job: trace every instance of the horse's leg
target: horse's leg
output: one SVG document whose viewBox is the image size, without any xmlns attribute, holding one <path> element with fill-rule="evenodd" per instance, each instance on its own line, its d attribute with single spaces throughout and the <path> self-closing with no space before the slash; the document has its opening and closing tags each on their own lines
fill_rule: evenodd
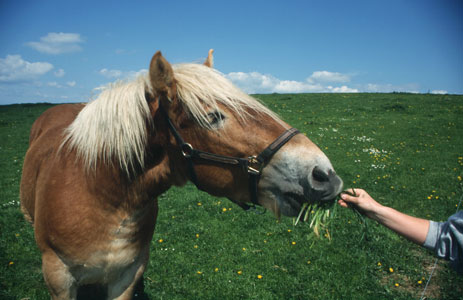
<svg viewBox="0 0 463 300">
<path fill-rule="evenodd" d="M 134 290 L 137 284 L 142 277 L 147 265 L 149 258 L 149 243 L 141 252 L 139 258 L 136 263 L 123 273 L 121 277 L 116 281 L 108 284 L 108 299 L 127 300 L 132 298 Z"/>
<path fill-rule="evenodd" d="M 77 288 L 76 283 L 74 278 L 69 271 L 68 267 L 61 260 L 52 250 L 48 250 L 42 254 L 42 269 L 44 278 L 49 290 L 53 300 L 59 300 L 76 299 L 77 293 Z"/>
</svg>

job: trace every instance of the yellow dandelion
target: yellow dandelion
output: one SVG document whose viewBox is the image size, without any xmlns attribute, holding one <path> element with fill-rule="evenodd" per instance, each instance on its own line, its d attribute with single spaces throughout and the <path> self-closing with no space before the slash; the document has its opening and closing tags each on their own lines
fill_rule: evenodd
<svg viewBox="0 0 463 300">
<path fill-rule="evenodd" d="M 395 283 L 395 287 L 399 287 L 400 286 L 399 283 Z"/>
<path fill-rule="evenodd" d="M 394 270 L 391 266 L 389 269 L 390 274 L 391 273 L 395 272 L 394 271 Z"/>
<path fill-rule="evenodd" d="M 194 248 L 197 249 L 198 247 L 198 245 L 194 245 Z"/>
<path fill-rule="evenodd" d="M 238 271 L 237 272 L 238 275 L 242 275 L 242 271 L 240 270 Z"/>
<path fill-rule="evenodd" d="M 15 236 L 18 237 L 21 235 L 18 233 L 16 233 Z"/>
<path fill-rule="evenodd" d="M 382 266 L 381 262 L 378 262 L 377 264 L 378 266 Z"/>
<path fill-rule="evenodd" d="M 243 247 L 242 250 L 245 251 L 246 251 L 246 248 Z"/>
<path fill-rule="evenodd" d="M 293 245 L 296 245 L 296 242 L 294 241 L 293 240 L 291 244 Z"/>
<path fill-rule="evenodd" d="M 309 260 L 308 259 L 307 264 L 311 264 L 311 261 Z"/>
<path fill-rule="evenodd" d="M 419 280 L 417 283 L 420 285 L 423 283 L 422 280 Z"/>
<path fill-rule="evenodd" d="M 159 243 L 163 243 L 163 239 L 159 239 L 158 241 Z"/>
<path fill-rule="evenodd" d="M 293 231 L 290 229 L 287 230 L 289 233 Z"/>
<path fill-rule="evenodd" d="M 204 272 L 201 271 L 197 271 L 197 274 L 200 275 Z"/>
<path fill-rule="evenodd" d="M 220 269 L 216 267 L 214 270 L 214 272 L 218 272 L 219 270 Z"/>
<path fill-rule="evenodd" d="M 199 238 L 199 234 L 194 235 L 197 237 L 195 238 Z"/>
<path fill-rule="evenodd" d="M 222 211 L 225 212 L 227 211 L 227 208 L 223 208 Z"/>
<path fill-rule="evenodd" d="M 200 202 L 197 203 L 198 206 L 202 206 L 202 203 Z"/>
<path fill-rule="evenodd" d="M 9 266 L 11 266 L 15 263 L 12 261 L 11 261 L 9 262 Z"/>
<path fill-rule="evenodd" d="M 260 275 L 257 275 L 258 280 L 259 279 L 262 279 L 263 277 L 263 276 L 259 274 Z"/>
<path fill-rule="evenodd" d="M 457 177 L 459 181 L 462 181 L 462 177 L 460 176 Z"/>
</svg>

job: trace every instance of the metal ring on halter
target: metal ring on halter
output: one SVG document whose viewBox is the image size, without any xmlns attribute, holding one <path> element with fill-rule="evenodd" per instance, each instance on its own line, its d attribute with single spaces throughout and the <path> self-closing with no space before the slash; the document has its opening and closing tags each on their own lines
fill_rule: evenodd
<svg viewBox="0 0 463 300">
<path fill-rule="evenodd" d="M 187 143 L 185 143 L 181 145 L 182 155 L 186 158 L 191 158 L 194 149 L 191 144 Z"/>
</svg>

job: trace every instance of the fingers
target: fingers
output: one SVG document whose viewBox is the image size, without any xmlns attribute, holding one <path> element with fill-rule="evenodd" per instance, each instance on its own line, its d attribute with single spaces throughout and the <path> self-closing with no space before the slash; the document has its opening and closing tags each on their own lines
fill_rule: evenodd
<svg viewBox="0 0 463 300">
<path fill-rule="evenodd" d="M 348 203 L 346 203 L 346 202 L 342 200 L 338 200 L 338 204 L 342 207 L 347 208 L 349 207 Z"/>
</svg>

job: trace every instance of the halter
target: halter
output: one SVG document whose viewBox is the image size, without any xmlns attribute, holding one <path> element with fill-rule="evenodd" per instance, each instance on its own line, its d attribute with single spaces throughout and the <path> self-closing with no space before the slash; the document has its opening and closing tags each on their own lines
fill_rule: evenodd
<svg viewBox="0 0 463 300">
<path fill-rule="evenodd" d="M 263 169 L 268 163 L 276 152 L 294 136 L 300 133 L 297 129 L 293 128 L 287 130 L 281 135 L 258 155 L 254 155 L 247 158 L 241 158 L 216 154 L 194 149 L 192 145 L 185 142 L 173 124 L 164 108 L 160 105 L 160 111 L 166 120 L 167 124 L 182 152 L 183 157 L 186 159 L 188 167 L 189 178 L 195 185 L 198 189 L 203 190 L 199 184 L 195 170 L 194 165 L 202 162 L 227 165 L 239 166 L 248 175 L 249 181 L 249 191 L 251 200 L 254 205 L 260 205 L 258 202 L 258 185 Z M 244 209 L 247 210 L 251 207 L 243 203 L 236 203 Z"/>
</svg>

